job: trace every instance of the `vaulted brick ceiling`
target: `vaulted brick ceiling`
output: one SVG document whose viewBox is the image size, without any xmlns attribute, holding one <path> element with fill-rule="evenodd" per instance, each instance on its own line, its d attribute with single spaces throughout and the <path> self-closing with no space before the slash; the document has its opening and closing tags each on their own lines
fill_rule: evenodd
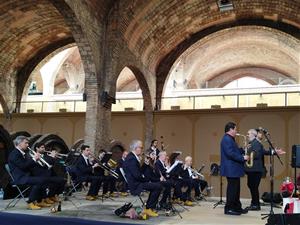
<svg viewBox="0 0 300 225">
<path fill-rule="evenodd" d="M 170 69 L 164 60 L 173 52 L 178 53 L 175 59 L 168 60 L 174 62 L 179 55 L 192 44 L 196 42 L 201 36 L 197 36 L 195 41 L 194 35 L 208 28 L 244 19 L 264 19 L 276 22 L 282 22 L 300 29 L 300 0 L 233 0 L 234 9 L 226 12 L 219 12 L 216 0 L 122 0 L 118 1 L 112 0 L 84 0 L 97 20 L 103 20 L 107 18 L 112 7 L 119 2 L 121 7 L 119 9 L 119 31 L 133 53 L 154 73 L 158 71 L 160 66 L 166 67 L 166 72 Z M 48 0 L 0 0 L 0 7 L 0 75 L 15 71 L 21 67 L 40 50 L 51 44 L 72 36 L 70 31 L 64 22 L 63 18 Z M 187 42 L 186 46 L 181 43 Z M 68 2 L 73 0 L 65 0 Z"/>
<path fill-rule="evenodd" d="M 71 37 L 70 31 L 66 26 L 62 17 L 49 1 L 45 0 L 28 0 L 24 1 L 20 0 L 1 0 L 0 3 L 0 52 L 0 75 L 5 75 L 14 72 L 23 67 L 26 62 L 36 55 L 41 50 L 52 44 Z"/>
<path fill-rule="evenodd" d="M 273 21 L 279 21 L 300 28 L 300 0 L 233 0 L 234 9 L 226 12 L 220 12 L 216 0 L 151 0 L 145 1 L 133 0 L 128 3 L 128 7 L 124 9 L 123 22 L 125 27 L 123 35 L 132 51 L 139 56 L 144 64 L 149 66 L 154 72 L 160 61 L 164 57 L 178 46 L 179 43 L 186 39 L 189 39 L 193 34 L 212 26 L 243 19 L 265 19 Z"/>
</svg>

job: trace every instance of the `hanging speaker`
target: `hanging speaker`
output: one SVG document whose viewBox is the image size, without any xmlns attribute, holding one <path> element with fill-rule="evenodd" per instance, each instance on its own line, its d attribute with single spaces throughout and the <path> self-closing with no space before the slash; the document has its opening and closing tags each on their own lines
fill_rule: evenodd
<svg viewBox="0 0 300 225">
<path fill-rule="evenodd" d="M 82 98 L 83 96 L 82 101 L 86 102 L 87 100 L 87 95 L 84 91 Z"/>
</svg>

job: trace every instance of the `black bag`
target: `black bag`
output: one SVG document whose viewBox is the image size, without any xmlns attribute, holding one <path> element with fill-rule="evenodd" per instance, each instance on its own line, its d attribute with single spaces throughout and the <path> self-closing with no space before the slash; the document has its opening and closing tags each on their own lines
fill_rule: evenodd
<svg viewBox="0 0 300 225">
<path fill-rule="evenodd" d="M 282 201 L 282 197 L 280 193 L 273 193 L 273 203 L 278 204 L 280 204 Z M 267 192 L 264 192 L 262 195 L 261 199 L 265 202 L 267 203 L 271 203 L 271 193 Z"/>
<path fill-rule="evenodd" d="M 117 216 L 121 216 L 125 215 L 128 210 L 133 207 L 132 203 L 125 203 L 123 206 L 115 210 L 114 212 Z"/>
</svg>

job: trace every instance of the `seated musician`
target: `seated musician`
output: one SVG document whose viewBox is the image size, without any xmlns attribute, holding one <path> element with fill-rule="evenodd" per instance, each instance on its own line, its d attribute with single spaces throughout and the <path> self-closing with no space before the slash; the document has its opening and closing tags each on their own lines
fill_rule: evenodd
<svg viewBox="0 0 300 225">
<path fill-rule="evenodd" d="M 158 148 L 158 140 L 157 139 L 153 139 L 151 142 L 151 144 L 149 150 L 150 151 L 154 151 L 156 155 L 156 157 L 158 157 L 160 150 Z"/>
<path fill-rule="evenodd" d="M 125 196 L 124 197 L 128 196 L 128 192 L 127 194 L 128 189 L 128 185 L 125 180 L 122 174 L 120 169 L 122 168 L 124 171 L 123 165 L 128 154 L 128 151 L 126 150 L 124 150 L 122 154 L 122 158 L 119 160 L 118 161 L 116 172 L 118 173 L 119 177 L 118 181 L 121 183 L 121 189 L 120 187 L 121 196 Z"/>
<path fill-rule="evenodd" d="M 87 192 L 86 200 L 93 201 L 97 199 L 102 179 L 100 176 L 96 176 L 94 173 L 94 169 L 100 166 L 99 165 L 98 163 L 93 164 L 91 163 L 89 158 L 91 154 L 90 146 L 86 145 L 82 145 L 81 148 L 81 154 L 78 159 L 76 163 L 76 173 L 78 180 L 78 182 L 91 182 L 88 193 Z"/>
<path fill-rule="evenodd" d="M 52 204 L 59 201 L 58 195 L 62 193 L 64 189 L 66 181 L 65 181 L 63 177 L 57 176 L 54 171 L 53 168 L 49 168 L 45 165 L 36 164 L 31 168 L 31 172 L 33 176 L 38 176 L 36 177 L 42 176 L 47 177 L 48 185 L 49 192 L 46 195 L 43 202 L 47 204 Z M 45 144 L 41 142 L 35 145 L 35 151 L 40 154 L 43 159 L 52 167 L 55 163 L 57 151 L 52 151 L 50 155 L 45 154 Z"/>
<path fill-rule="evenodd" d="M 168 168 L 167 173 L 169 173 L 170 178 L 175 182 L 175 190 L 176 192 L 174 193 L 175 201 L 176 203 L 180 203 L 184 202 L 184 205 L 188 206 L 192 206 L 191 197 L 190 195 L 192 186 L 190 180 L 185 178 L 181 178 L 184 172 L 184 166 L 182 162 L 178 159 L 181 153 L 182 152 L 174 152 L 170 157 L 170 168 Z M 182 189 L 186 189 L 183 192 Z"/>
<path fill-rule="evenodd" d="M 204 188 L 208 186 L 208 184 L 205 180 L 201 180 L 200 178 L 200 174 L 192 168 L 192 157 L 188 156 L 185 158 L 185 162 L 183 170 L 181 174 L 182 178 L 188 180 L 190 180 L 190 184 L 193 189 L 194 189 L 195 193 L 195 199 L 200 200 L 202 199 L 201 193 L 204 189 Z M 200 190 L 201 187 L 201 192 Z"/>
<path fill-rule="evenodd" d="M 100 176 L 102 181 L 100 185 L 100 187 L 103 182 L 103 191 L 102 193 L 104 197 L 117 197 L 114 192 L 115 192 L 116 188 L 115 189 L 116 182 L 116 178 L 115 178 L 102 168 L 100 167 L 96 167 L 94 171 L 94 173 L 96 176 Z M 100 149 L 98 159 L 94 162 L 101 162 L 101 161 L 107 152 L 103 149 Z"/>
<path fill-rule="evenodd" d="M 31 189 L 28 200 L 28 209 L 34 210 L 41 209 L 37 202 L 41 201 L 41 197 L 46 190 L 47 185 L 47 181 L 44 176 L 32 176 L 30 173 L 30 168 L 36 165 L 40 158 L 40 154 L 36 153 L 33 157 L 28 154 L 28 147 L 29 145 L 28 138 L 24 136 L 18 136 L 14 141 L 15 148 L 10 152 L 8 159 L 8 164 L 9 166 L 16 185 L 31 185 Z"/>
<path fill-rule="evenodd" d="M 172 184 L 169 180 L 166 180 L 166 179 L 160 171 L 155 168 L 156 158 L 156 152 L 154 151 L 148 150 L 148 151 L 145 158 L 144 163 L 142 166 L 142 171 L 147 181 L 152 182 L 160 182 L 163 188 L 163 195 L 161 199 L 157 208 L 160 209 L 167 209 L 168 207 L 167 202 L 168 198 L 170 201 L 171 196 L 171 192 Z M 159 154 L 160 154 L 164 152 L 160 152 Z"/>
<path fill-rule="evenodd" d="M 148 182 L 143 175 L 141 170 L 140 161 L 140 157 L 142 153 L 143 145 L 140 140 L 133 140 L 130 146 L 130 152 L 126 158 L 124 164 L 124 170 L 130 191 L 132 195 L 140 195 L 143 190 L 151 191 L 150 192 L 146 205 L 146 209 L 144 211 L 145 214 L 152 217 L 157 217 L 158 215 L 154 210 L 156 207 L 160 193 L 162 188 L 159 182 Z"/>
</svg>

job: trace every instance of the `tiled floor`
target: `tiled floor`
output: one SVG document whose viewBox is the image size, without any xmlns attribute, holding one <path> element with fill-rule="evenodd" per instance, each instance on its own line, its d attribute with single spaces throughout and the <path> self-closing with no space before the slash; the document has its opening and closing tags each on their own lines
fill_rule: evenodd
<svg viewBox="0 0 300 225">
<path fill-rule="evenodd" d="M 0 207 L 1 211 L 16 213 L 21 213 L 34 215 L 57 216 L 75 217 L 96 220 L 100 220 L 122 222 L 126 222 L 150 224 L 226 224 L 235 225 L 233 224 L 245 225 L 256 224 L 266 224 L 267 221 L 261 219 L 261 213 L 267 213 L 271 210 L 269 206 L 263 206 L 261 211 L 256 212 L 252 211 L 247 214 L 240 216 L 232 216 L 224 215 L 224 207 L 221 205 L 213 209 L 214 202 L 218 202 L 219 198 L 208 198 L 207 201 L 200 201 L 192 207 L 188 207 L 188 211 L 177 205 L 176 207 L 181 213 L 183 219 L 180 219 L 177 215 L 166 217 L 163 212 L 159 212 L 160 216 L 156 218 L 151 218 L 145 221 L 139 220 L 132 220 L 125 218 L 120 218 L 114 215 L 114 210 L 122 205 L 126 202 L 134 202 L 136 198 L 130 197 L 122 198 L 106 199 L 102 202 L 101 200 L 93 201 L 86 201 L 83 193 L 76 193 L 75 197 L 71 197 L 69 201 L 62 201 L 62 212 L 50 213 L 50 209 L 46 208 L 36 211 L 31 211 L 26 209 L 26 204 L 24 201 L 20 201 L 15 207 L 4 211 L 4 209 L 9 200 L 0 201 Z M 249 201 L 245 199 L 246 200 L 242 200 L 243 206 L 247 206 Z M 275 208 L 274 213 L 281 213 L 281 209 Z M 133 205 L 138 205 L 140 201 L 136 201 Z M 143 198 L 147 198 L 146 194 Z"/>
</svg>

